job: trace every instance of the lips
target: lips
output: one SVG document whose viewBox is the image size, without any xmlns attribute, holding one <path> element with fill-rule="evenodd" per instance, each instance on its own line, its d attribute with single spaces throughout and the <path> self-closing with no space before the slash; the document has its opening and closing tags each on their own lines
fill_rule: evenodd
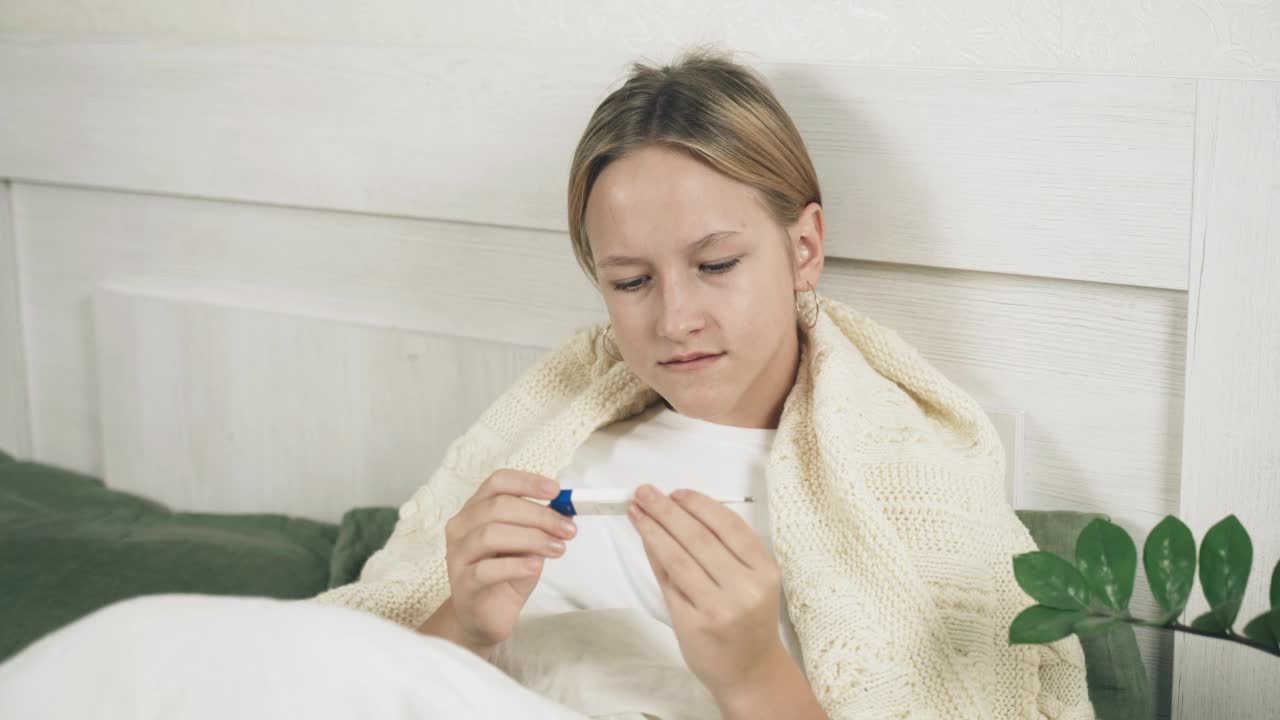
<svg viewBox="0 0 1280 720">
<path fill-rule="evenodd" d="M 676 364 L 696 360 L 700 358 L 717 356 L 724 353 L 690 353 L 688 354 L 675 356 L 668 360 L 661 363 L 665 365 Z"/>
<path fill-rule="evenodd" d="M 721 359 L 726 353 L 722 352 L 713 354 L 699 353 L 691 353 L 675 357 L 667 361 L 660 362 L 660 367 L 669 372 L 680 374 L 701 372 L 719 364 Z M 679 361 L 679 358 L 694 358 L 689 360 Z"/>
</svg>

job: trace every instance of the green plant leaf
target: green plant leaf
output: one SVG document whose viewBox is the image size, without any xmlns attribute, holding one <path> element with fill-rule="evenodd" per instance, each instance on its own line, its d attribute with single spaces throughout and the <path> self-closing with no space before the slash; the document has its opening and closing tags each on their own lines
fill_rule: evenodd
<svg viewBox="0 0 1280 720">
<path fill-rule="evenodd" d="M 1276 566 L 1273 571 L 1271 580 L 1270 593 L 1270 603 L 1272 608 L 1280 608 L 1280 561 L 1278 561 Z"/>
<path fill-rule="evenodd" d="M 1066 610 L 1039 605 L 1034 605 L 1023 610 L 1012 622 L 1009 629 L 1009 644 L 1035 644 L 1052 642 L 1072 634 L 1075 624 L 1088 615 L 1083 611 Z"/>
<path fill-rule="evenodd" d="M 1172 515 L 1168 515 L 1152 529 L 1145 542 L 1143 553 L 1144 566 L 1152 593 L 1158 604 L 1166 613 L 1164 623 L 1180 615 L 1190 597 L 1195 578 L 1196 560 L 1196 545 L 1190 529 L 1181 521 Z"/>
<path fill-rule="evenodd" d="M 1119 618 L 1111 616 L 1088 616 L 1076 622 L 1073 628 L 1076 633 L 1083 637 L 1103 634 L 1107 632 L 1120 622 Z"/>
<path fill-rule="evenodd" d="M 1271 647 L 1280 648 L 1280 608 L 1274 608 L 1250 621 L 1243 630 L 1244 636 Z"/>
<path fill-rule="evenodd" d="M 1126 531 L 1113 523 L 1099 518 L 1089 523 L 1077 538 L 1076 551 L 1077 566 L 1091 589 L 1107 607 L 1117 611 L 1124 610 L 1127 606 L 1133 589 L 1137 560 L 1136 546 Z"/>
<path fill-rule="evenodd" d="M 1234 623 L 1243 598 L 1252 562 L 1252 543 L 1247 533 L 1235 515 L 1230 515 L 1214 525 L 1205 535 L 1200 550 L 1200 578 L 1203 591 L 1211 609 L 1223 628 L 1230 628 Z"/>
<path fill-rule="evenodd" d="M 1194 620 L 1191 625 L 1193 628 L 1218 634 L 1225 635 L 1226 631 L 1226 627 L 1221 622 L 1217 615 L 1212 610 L 1201 615 Z"/>
<path fill-rule="evenodd" d="M 1051 552 L 1034 551 L 1017 555 L 1013 558 L 1015 577 L 1019 585 L 1040 604 L 1055 608 L 1072 610 L 1088 608 L 1089 592 L 1081 573 L 1065 559 Z"/>
</svg>

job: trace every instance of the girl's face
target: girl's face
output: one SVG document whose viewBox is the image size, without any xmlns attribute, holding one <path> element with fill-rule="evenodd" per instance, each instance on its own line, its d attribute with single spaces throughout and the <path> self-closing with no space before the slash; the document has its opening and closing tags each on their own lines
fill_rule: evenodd
<svg viewBox="0 0 1280 720">
<path fill-rule="evenodd" d="M 596 179 L 589 198 L 584 222 L 619 352 L 634 372 L 682 414 L 722 424 L 758 428 L 775 428 L 799 366 L 795 293 L 817 285 L 823 264 L 823 231 L 820 205 L 811 202 L 792 227 L 780 228 L 764 208 L 755 189 L 724 176 L 681 150 L 664 146 L 649 146 L 611 162 Z M 684 365 L 673 360 L 692 353 L 716 356 Z M 797 260 L 794 274 L 786 253 L 793 249 Z"/>
</svg>

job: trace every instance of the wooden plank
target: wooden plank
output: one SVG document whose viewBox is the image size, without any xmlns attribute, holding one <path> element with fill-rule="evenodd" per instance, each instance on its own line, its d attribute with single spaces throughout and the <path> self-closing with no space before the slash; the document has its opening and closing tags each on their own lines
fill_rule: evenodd
<svg viewBox="0 0 1280 720">
<path fill-rule="evenodd" d="M 1280 374 L 1275 370 L 1280 351 L 1280 287 L 1276 283 L 1280 259 L 1280 82 L 1201 81 L 1186 372 L 1186 408 L 1180 516 L 1187 522 L 1199 542 L 1211 525 L 1233 512 L 1251 534 L 1254 550 L 1253 568 L 1236 630 L 1268 607 L 1267 586 L 1280 554 L 1280 537 L 1275 530 L 1280 511 L 1280 450 L 1275 438 L 1280 434 Z M 1180 634 L 1176 638 L 1174 698 L 1175 718 L 1273 718 L 1280 703 L 1276 658 L 1233 644 Z M 1198 583 L 1183 621 L 1189 622 L 1208 608 Z"/>
<path fill-rule="evenodd" d="M 0 449 L 16 457 L 29 457 L 31 450 L 30 427 L 28 410 L 27 383 L 24 330 L 20 281 L 21 277 L 17 240 L 14 233 L 13 208 L 9 183 L 0 181 Z"/>
<path fill-rule="evenodd" d="M 931 70 L 795 65 L 774 69 L 772 76 L 782 102 L 796 116 L 821 177 L 831 219 L 827 242 L 829 256 L 886 262 L 1178 289 L 1184 289 L 1194 115 L 1194 83 L 1186 79 L 1113 77 L 975 70 Z"/>
<path fill-rule="evenodd" d="M 189 510 L 216 512 L 281 512 L 335 522 L 353 506 L 399 506 L 428 479 L 451 441 L 546 350 L 228 307 L 104 290 L 94 298 L 106 484 Z"/>
<path fill-rule="evenodd" d="M 47 182 L 564 231 L 568 164 L 583 126 L 597 104 L 624 78 L 630 55 L 509 50 L 480 53 L 453 49 L 74 42 L 8 37 L 0 46 L 0 125 L 14 129 L 0 138 L 0 175 Z M 800 128 L 822 179 L 828 212 L 828 247 L 830 256 L 1181 289 L 1185 288 L 1195 82 L 1180 78 L 1105 76 L 1019 71 L 870 68 L 836 64 L 759 62 L 762 70 Z"/>
<path fill-rule="evenodd" d="M 1280 46 L 1273 33 L 1280 24 L 1280 5 L 1273 2 L 1205 2 L 1199 3 L 1081 2 L 1020 6 L 1012 13 L 1004 3 L 969 3 L 960 12 L 951 0 L 806 4 L 802 13 L 786 3 L 758 2 L 738 3 L 729 16 L 717 4 L 664 4 L 660 15 L 629 4 L 592 5 L 587 12 L 566 3 L 549 8 L 492 0 L 461 3 L 331 4 L 321 13 L 305 0 L 275 0 L 269 3 L 236 5 L 233 12 L 217 0 L 188 0 L 178 7 L 165 0 L 139 0 L 105 11 L 68 13 L 63 5 L 42 0 L 8 0 L 5 26 L 55 35 L 170 36 L 174 37 L 319 43 L 468 47 L 479 53 L 495 48 L 570 48 L 579 52 L 615 48 L 623 37 L 628 48 L 654 51 L 694 39 L 711 41 L 752 54 L 886 65 L 1040 67 L 1088 72 L 1172 76 L 1223 76 L 1280 79 Z"/>
<path fill-rule="evenodd" d="M 93 290 L 106 285 L 235 306 L 527 346 L 549 347 L 581 325 L 604 318 L 603 304 L 574 262 L 563 236 L 546 232 L 24 184 L 17 184 L 15 195 L 24 210 L 19 219 L 27 265 L 32 420 L 36 438 L 35 457 L 92 473 L 102 471 L 90 303 Z"/>
</svg>

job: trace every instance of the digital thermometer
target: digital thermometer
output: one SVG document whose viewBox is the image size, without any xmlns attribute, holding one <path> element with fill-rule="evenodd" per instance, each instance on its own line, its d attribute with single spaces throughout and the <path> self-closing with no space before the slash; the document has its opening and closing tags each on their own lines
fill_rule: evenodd
<svg viewBox="0 0 1280 720">
<path fill-rule="evenodd" d="M 626 513 L 627 506 L 634 496 L 634 490 L 619 488 L 583 488 L 561 490 L 557 497 L 553 499 L 526 498 L 532 501 L 549 507 L 566 516 L 583 515 L 622 515 Z M 752 496 L 709 496 L 713 499 L 723 503 L 754 503 Z"/>
</svg>

